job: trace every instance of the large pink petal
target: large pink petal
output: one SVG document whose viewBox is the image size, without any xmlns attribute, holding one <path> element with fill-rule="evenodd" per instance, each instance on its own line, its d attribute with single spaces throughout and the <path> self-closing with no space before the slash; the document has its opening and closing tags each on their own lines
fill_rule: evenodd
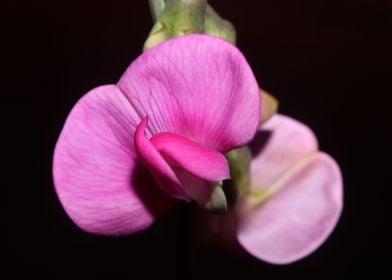
<svg viewBox="0 0 392 280">
<path fill-rule="evenodd" d="M 172 203 L 171 199 L 163 193 L 153 180 L 149 176 L 149 172 L 138 162 L 133 143 L 133 133 L 140 119 L 126 98 L 116 86 L 102 86 L 91 91 L 87 94 L 77 103 L 68 117 L 57 143 L 54 155 L 53 167 L 54 183 L 60 200 L 66 211 L 74 222 L 85 231 L 98 234 L 109 235 L 121 235 L 133 233 L 144 229 L 151 225 L 157 217 L 168 209 Z"/>
<path fill-rule="evenodd" d="M 171 132 L 189 139 L 201 145 L 223 152 L 245 144 L 253 138 L 259 123 L 260 109 L 260 99 L 259 88 L 252 72 L 244 57 L 236 47 L 229 43 L 214 37 L 203 35 L 188 35 L 167 41 L 146 52 L 133 62 L 119 81 L 118 85 L 126 95 L 130 102 L 141 117 L 148 116 L 150 121 L 147 137 L 162 132 Z"/>
<path fill-rule="evenodd" d="M 252 152 L 252 160 L 250 168 L 251 182 L 252 189 L 262 189 L 270 186 L 290 168 L 303 158 L 310 154 L 314 153 L 318 148 L 317 141 L 312 131 L 305 125 L 287 116 L 277 114 L 264 124 L 253 140 L 249 145 Z"/>
<path fill-rule="evenodd" d="M 237 236 L 240 243 L 248 252 L 258 258 L 271 263 L 284 264 L 295 261 L 313 252 L 328 236 L 335 226 L 340 215 L 342 207 L 342 180 L 338 166 L 332 158 L 322 153 L 315 153 L 299 164 L 284 178 L 279 181 L 278 191 L 268 200 L 260 205 L 252 205 L 244 201 L 238 207 L 239 215 Z M 263 166 L 259 165 L 260 171 Z"/>
</svg>

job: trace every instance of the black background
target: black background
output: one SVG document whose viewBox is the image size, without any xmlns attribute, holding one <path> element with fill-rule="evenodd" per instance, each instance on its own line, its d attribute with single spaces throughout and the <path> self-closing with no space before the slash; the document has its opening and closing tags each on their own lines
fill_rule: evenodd
<svg viewBox="0 0 392 280">
<path fill-rule="evenodd" d="M 386 192 L 391 187 L 387 145 L 390 140 L 391 119 L 388 95 L 392 94 L 392 73 L 391 69 L 392 1 L 372 0 L 316 0 L 210 1 L 216 10 L 234 23 L 238 32 L 238 45 L 249 61 L 261 86 L 280 98 L 280 112 L 296 118 L 309 125 L 318 136 L 321 149 L 331 154 L 339 163 L 343 171 L 345 186 L 345 204 L 342 217 L 334 233 L 319 250 L 307 258 L 289 266 L 271 266 L 248 256 L 235 256 L 208 246 L 196 246 L 189 242 L 189 207 L 181 205 L 144 233 L 124 238 L 104 238 L 87 235 L 74 226 L 61 207 L 53 188 L 51 176 L 51 157 L 56 140 L 67 114 L 78 99 L 90 89 L 103 84 L 115 83 L 130 62 L 138 56 L 152 24 L 147 1 L 118 0 L 106 1 L 8 1 L 2 10 L 5 30 L 2 42 L 7 82 L 2 91 L 2 119 L 6 124 L 3 138 L 11 142 L 3 147 L 12 156 L 3 162 L 10 172 L 6 172 L 4 184 L 7 190 L 7 267 L 11 273 L 6 279 L 37 276 L 52 279 L 155 279 L 250 279 L 254 277 L 265 279 L 311 278 L 316 279 L 347 278 L 358 273 L 369 277 L 390 270 L 391 259 L 387 229 L 391 219 L 387 204 L 390 200 Z"/>
</svg>

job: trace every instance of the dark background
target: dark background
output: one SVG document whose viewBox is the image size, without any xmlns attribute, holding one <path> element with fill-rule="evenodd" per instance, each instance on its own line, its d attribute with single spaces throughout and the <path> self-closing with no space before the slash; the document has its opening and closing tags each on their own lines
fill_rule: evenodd
<svg viewBox="0 0 392 280">
<path fill-rule="evenodd" d="M 182 204 L 145 233 L 123 238 L 101 238 L 88 235 L 79 230 L 67 217 L 54 192 L 51 176 L 51 159 L 54 146 L 68 112 L 82 95 L 98 85 L 115 83 L 130 62 L 140 54 L 143 43 L 152 25 L 147 1 L 123 0 L 99 1 L 45 1 L 6 1 L 2 9 L 5 31 L 2 42 L 6 74 L 6 86 L 2 91 L 2 110 L 6 133 L 1 137 L 11 142 L 3 147 L 13 157 L 3 162 L 10 172 L 6 171 L 4 184 L 7 190 L 7 267 L 11 273 L 6 279 L 33 277 L 56 279 L 153 279 L 158 278 L 171 279 L 267 279 L 310 278 L 315 279 L 348 278 L 357 273 L 368 276 L 390 271 L 391 259 L 388 226 L 392 217 L 388 211 L 391 165 L 386 144 L 390 141 L 391 118 L 388 97 L 392 92 L 392 73 L 391 69 L 392 7 L 391 1 L 375 0 L 316 0 L 210 1 L 216 10 L 234 23 L 238 32 L 238 45 L 249 61 L 261 86 L 280 98 L 280 112 L 296 118 L 309 125 L 318 136 L 321 149 L 331 154 L 339 163 L 343 171 L 345 186 L 345 205 L 342 217 L 335 231 L 323 246 L 308 258 L 287 266 L 271 266 L 248 256 L 235 256 L 209 246 L 195 246 L 188 241 L 190 208 Z"/>
</svg>

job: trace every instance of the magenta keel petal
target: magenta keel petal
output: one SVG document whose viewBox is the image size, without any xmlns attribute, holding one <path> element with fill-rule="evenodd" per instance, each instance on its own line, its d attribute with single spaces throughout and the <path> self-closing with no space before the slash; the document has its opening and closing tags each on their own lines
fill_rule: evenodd
<svg viewBox="0 0 392 280">
<path fill-rule="evenodd" d="M 193 175 L 208 181 L 220 181 L 230 178 L 230 172 L 227 160 L 224 155 L 212 149 L 204 147 L 196 143 L 181 136 L 176 135 L 172 133 L 160 133 L 152 137 L 151 141 L 156 148 L 166 159 L 171 161 L 174 165 L 179 166 Z"/>
<path fill-rule="evenodd" d="M 120 90 L 115 86 L 102 86 L 91 91 L 82 98 L 75 106 L 69 115 L 56 145 L 53 162 L 53 172 L 55 187 L 63 207 L 74 222 L 85 231 L 97 234 L 110 235 L 123 235 L 140 231 L 150 226 L 158 216 L 165 212 L 173 203 L 169 197 L 162 193 L 154 181 L 149 178 L 148 174 L 138 161 L 135 153 L 132 134 L 140 119 Z"/>
<path fill-rule="evenodd" d="M 145 135 L 145 130 L 147 126 L 148 122 L 148 118 L 146 116 L 138 126 L 135 133 L 135 147 L 137 152 L 139 156 L 142 161 L 150 171 L 154 177 L 157 182 L 163 190 L 171 196 L 188 201 L 190 201 L 190 199 L 184 190 L 179 180 L 173 170 L 170 166 L 150 141 Z"/>
<path fill-rule="evenodd" d="M 171 196 L 188 201 L 192 198 L 200 203 L 207 202 L 215 185 L 214 183 L 230 178 L 230 173 L 228 163 L 225 157 L 217 151 L 202 146 L 181 136 L 176 135 L 172 133 L 161 133 L 154 135 L 150 140 L 145 136 L 148 120 L 146 116 L 137 127 L 135 135 L 135 144 L 136 150 L 141 160 L 150 171 L 162 189 Z"/>
<path fill-rule="evenodd" d="M 220 153 L 212 149 L 204 147 L 196 143 L 181 136 L 176 135 L 172 133 L 160 133 L 152 137 L 151 141 L 155 147 L 168 162 L 175 168 L 177 176 L 181 182 L 186 193 L 203 207 L 210 199 L 214 188 L 219 184 L 216 183 L 230 178 L 230 172 L 228 163 L 225 157 Z"/>
<path fill-rule="evenodd" d="M 333 230 L 339 218 L 342 208 L 342 178 L 338 167 L 335 161 L 327 155 L 322 153 L 315 153 L 299 169 L 284 180 L 283 185 L 279 187 L 279 191 L 268 200 L 262 204 L 246 210 L 246 205 L 242 205 L 244 212 L 240 214 L 239 226 L 237 234 L 239 242 L 250 253 L 258 258 L 271 263 L 280 264 L 290 263 L 306 256 L 320 246 Z"/>
</svg>

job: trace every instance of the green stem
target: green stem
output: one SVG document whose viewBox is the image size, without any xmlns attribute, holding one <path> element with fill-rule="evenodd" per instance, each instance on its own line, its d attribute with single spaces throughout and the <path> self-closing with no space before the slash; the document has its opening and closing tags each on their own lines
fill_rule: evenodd
<svg viewBox="0 0 392 280">
<path fill-rule="evenodd" d="M 154 25 L 144 46 L 144 51 L 171 38 L 194 33 L 203 33 L 206 10 L 206 0 L 168 0 L 161 2 L 156 2 L 151 0 L 150 2 L 152 11 L 154 16 L 157 20 Z M 161 3 L 165 4 L 164 8 L 161 10 Z"/>
<path fill-rule="evenodd" d="M 194 33 L 203 33 L 204 27 L 204 22 L 206 7 L 206 0 L 167 0 L 165 9 L 162 14 L 161 19 L 162 23 L 167 27 L 166 33 L 168 38 L 171 38 Z"/>
<path fill-rule="evenodd" d="M 150 6 L 151 12 L 154 22 L 155 22 L 159 19 L 160 15 L 164 9 L 165 5 L 165 0 L 149 0 L 149 4 Z"/>
<path fill-rule="evenodd" d="M 231 176 L 231 180 L 227 181 L 223 187 L 228 201 L 229 208 L 233 207 L 238 197 L 239 197 L 249 192 L 250 188 L 250 178 L 249 174 L 251 158 L 252 158 L 251 152 L 248 147 L 245 146 L 240 148 L 235 149 L 225 154 L 229 164 Z"/>
</svg>

